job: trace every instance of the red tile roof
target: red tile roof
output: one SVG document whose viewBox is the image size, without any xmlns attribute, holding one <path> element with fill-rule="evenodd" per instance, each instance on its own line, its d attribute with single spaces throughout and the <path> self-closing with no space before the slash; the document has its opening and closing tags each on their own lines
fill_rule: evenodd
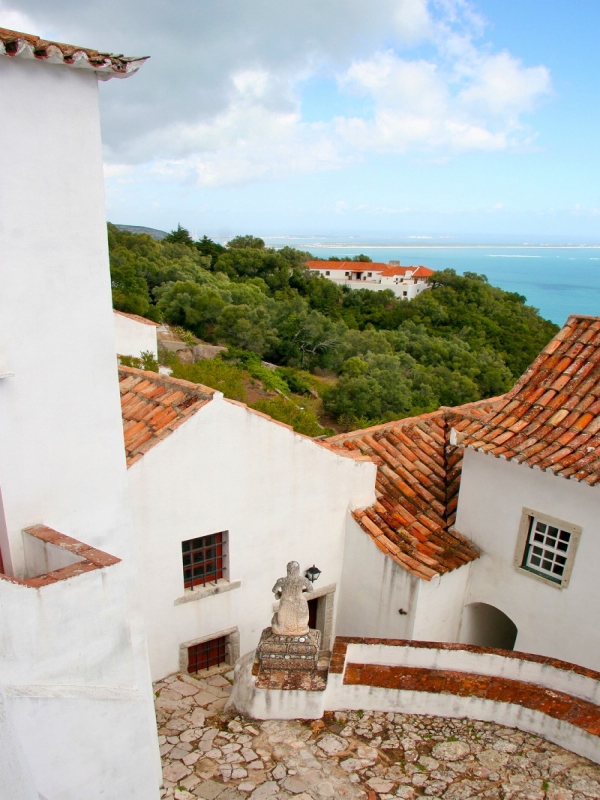
<svg viewBox="0 0 600 800">
<path fill-rule="evenodd" d="M 571 315 L 564 327 L 550 342 L 516 384 L 483 419 L 467 414 L 455 424 L 457 443 L 488 453 L 593 485 L 600 481 L 600 317 Z"/>
<path fill-rule="evenodd" d="M 435 412 L 333 437 L 327 440 L 334 446 L 358 451 L 374 458 L 377 464 L 376 503 L 368 509 L 353 511 L 354 518 L 382 551 L 410 573 L 427 580 L 450 571 L 477 558 L 479 554 L 474 545 L 452 529 L 455 519 L 462 464 L 462 449 L 449 445 L 450 430 L 466 410 L 475 417 L 484 416 L 498 400 L 493 398 L 453 409 L 443 408 Z"/>
<path fill-rule="evenodd" d="M 215 390 L 192 382 L 120 365 L 119 370 L 119 378 L 125 445 L 128 467 L 134 463 L 212 399 Z"/>
<path fill-rule="evenodd" d="M 368 271 L 381 272 L 389 268 L 389 265 L 381 262 L 331 261 L 309 260 L 305 263 L 309 269 L 324 270 L 341 270 L 359 272 Z"/>
<path fill-rule="evenodd" d="M 112 77 L 126 77 L 138 70 L 148 57 L 127 57 L 100 52 L 92 49 L 79 47 L 58 42 L 45 40 L 30 34 L 0 28 L 0 55 L 25 57 L 95 70 L 100 78 L 106 80 Z"/>
<path fill-rule="evenodd" d="M 149 371 L 119 365 L 119 380 L 127 465 L 131 466 L 153 447 L 165 438 L 213 398 L 216 390 L 202 385 Z M 252 414 L 291 431 L 296 436 L 308 439 L 318 446 L 333 452 L 337 456 L 344 456 L 359 461 L 372 461 L 370 457 L 364 456 L 358 451 L 341 450 L 324 441 L 315 439 L 294 432 L 292 427 L 238 401 L 226 399 L 227 403 L 237 406 Z"/>
<path fill-rule="evenodd" d="M 426 278 L 434 274 L 434 270 L 423 266 L 410 266 L 406 267 L 389 267 L 380 273 L 382 277 L 407 276 L 411 278 Z"/>
<path fill-rule="evenodd" d="M 380 276 L 387 277 L 404 276 L 408 274 L 411 277 L 426 278 L 434 274 L 434 270 L 423 266 L 393 266 L 380 262 L 360 262 L 350 261 L 334 262 L 314 260 L 306 262 L 306 266 L 312 270 L 340 270 L 356 272 L 373 272 Z"/>
<path fill-rule="evenodd" d="M 153 321 L 138 315 L 117 310 L 113 308 L 113 312 L 118 315 L 123 316 L 138 322 L 143 323 L 150 326 L 159 327 L 159 324 Z"/>
</svg>

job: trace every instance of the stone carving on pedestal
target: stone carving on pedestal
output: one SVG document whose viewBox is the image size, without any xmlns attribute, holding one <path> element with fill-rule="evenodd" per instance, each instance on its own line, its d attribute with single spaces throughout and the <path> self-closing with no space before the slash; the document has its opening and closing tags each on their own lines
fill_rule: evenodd
<svg viewBox="0 0 600 800">
<path fill-rule="evenodd" d="M 309 580 L 300 574 L 300 568 L 298 562 L 292 561 L 287 564 L 287 576 L 277 580 L 272 591 L 280 602 L 279 609 L 275 613 L 272 619 L 271 626 L 273 633 L 285 636 L 301 636 L 309 632 L 309 613 L 306 595 L 314 590 Z"/>
<path fill-rule="evenodd" d="M 309 616 L 307 594 L 312 593 L 312 584 L 301 574 L 298 562 L 292 561 L 287 564 L 287 576 L 277 580 L 272 591 L 280 602 L 278 610 L 273 615 L 271 627 L 264 629 L 256 653 L 257 671 L 317 671 L 321 634 L 319 630 L 310 630 L 308 624 Z"/>
</svg>

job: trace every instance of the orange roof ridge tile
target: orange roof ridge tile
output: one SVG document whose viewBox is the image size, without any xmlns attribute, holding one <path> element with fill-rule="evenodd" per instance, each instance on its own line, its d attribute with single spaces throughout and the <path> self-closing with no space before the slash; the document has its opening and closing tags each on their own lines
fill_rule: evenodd
<svg viewBox="0 0 600 800">
<path fill-rule="evenodd" d="M 123 365 L 119 365 L 118 370 L 120 374 L 132 376 L 141 376 L 152 383 L 158 385 L 167 387 L 180 387 L 187 392 L 194 394 L 198 397 L 208 395 L 212 396 L 219 391 L 210 387 L 197 383 L 174 377 Z"/>
<path fill-rule="evenodd" d="M 193 414 L 213 399 L 216 393 L 214 389 L 188 381 L 130 367 L 118 365 L 125 447 L 128 467 L 133 465 L 144 454 L 175 430 Z"/>
<path fill-rule="evenodd" d="M 150 326 L 159 327 L 159 323 L 153 321 L 142 316 L 136 314 L 125 312 L 115 309 L 113 309 L 113 313 L 148 325 Z"/>
</svg>

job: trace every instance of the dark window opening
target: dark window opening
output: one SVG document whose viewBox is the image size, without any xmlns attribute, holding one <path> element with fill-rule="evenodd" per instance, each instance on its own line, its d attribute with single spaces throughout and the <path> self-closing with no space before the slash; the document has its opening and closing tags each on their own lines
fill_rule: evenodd
<svg viewBox="0 0 600 800">
<path fill-rule="evenodd" d="M 199 585 L 205 586 L 207 582 L 214 582 L 225 577 L 226 543 L 226 530 L 213 534 L 182 542 L 182 556 L 184 580 L 184 588 L 192 588 Z"/>
<path fill-rule="evenodd" d="M 194 673 L 208 668 L 214 666 L 219 666 L 223 663 L 227 663 L 227 637 L 225 636 L 210 640 L 188 647 L 188 673 Z"/>
</svg>

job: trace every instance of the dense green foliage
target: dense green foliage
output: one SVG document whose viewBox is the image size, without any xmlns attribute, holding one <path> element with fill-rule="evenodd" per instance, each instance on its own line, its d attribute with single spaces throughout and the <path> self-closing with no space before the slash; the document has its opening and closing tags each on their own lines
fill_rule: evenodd
<svg viewBox="0 0 600 800">
<path fill-rule="evenodd" d="M 205 237 L 195 242 L 181 225 L 161 242 L 146 235 L 126 233 L 108 225 L 114 307 L 178 325 L 207 341 L 228 345 L 224 359 L 176 368 L 178 375 L 219 388 L 230 383 L 241 369 L 268 388 L 285 393 L 310 393 L 310 372 L 321 370 L 335 378 L 321 393 L 326 411 L 346 425 L 367 424 L 476 400 L 505 392 L 532 361 L 558 328 L 525 304 L 525 298 L 490 286 L 485 276 L 468 273 L 460 277 L 452 269 L 433 274 L 431 289 L 409 302 L 397 299 L 391 291 L 348 290 L 308 271 L 303 265 L 311 255 L 288 247 L 278 251 L 266 247 L 263 240 L 249 235 L 236 237 L 224 247 Z M 261 358 L 280 366 L 275 372 L 261 364 Z M 228 386 L 228 397 L 241 392 Z"/>
</svg>

